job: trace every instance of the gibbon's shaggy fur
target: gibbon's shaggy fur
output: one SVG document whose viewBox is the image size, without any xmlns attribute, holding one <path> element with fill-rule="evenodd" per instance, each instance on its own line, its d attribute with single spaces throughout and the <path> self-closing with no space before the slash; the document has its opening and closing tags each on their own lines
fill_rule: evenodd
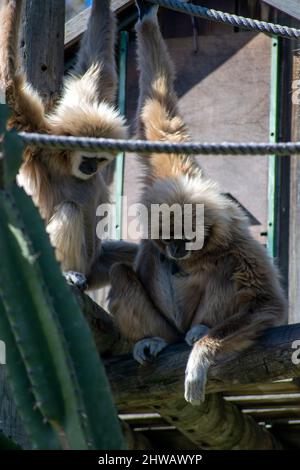
<svg viewBox="0 0 300 470">
<path fill-rule="evenodd" d="M 139 157 L 144 170 L 142 202 L 149 208 L 151 204 L 204 204 L 205 241 L 202 250 L 187 252 L 185 248 L 185 240 L 143 240 L 133 268 L 125 264 L 114 264 L 111 273 L 110 310 L 114 315 L 122 333 L 137 342 L 134 348 L 134 357 L 141 363 L 156 355 L 168 344 L 184 338 L 192 348 L 186 369 L 185 388 L 185 399 L 193 404 L 198 404 L 204 400 L 207 373 L 211 364 L 222 355 L 246 349 L 266 328 L 283 323 L 286 312 L 286 303 L 277 272 L 265 250 L 250 234 L 247 221 L 241 209 L 236 204 L 220 193 L 216 185 L 205 176 L 193 157 L 185 155 L 153 155 Z M 159 28 L 154 8 L 150 10 L 137 24 L 138 60 L 140 72 L 140 95 L 138 117 L 139 138 L 181 142 L 189 140 L 187 128 L 178 114 L 176 97 L 173 86 L 174 78 L 173 67 Z"/>
<path fill-rule="evenodd" d="M 22 0 L 2 0 L 0 12 L 0 85 L 6 92 L 6 99 L 13 112 L 9 127 L 14 127 L 18 130 L 50 134 L 115 138 L 126 138 L 127 132 L 124 120 L 114 106 L 117 84 L 117 76 L 114 56 L 115 34 L 115 19 L 108 0 L 94 0 L 88 27 L 83 39 L 74 70 L 66 79 L 59 103 L 47 113 L 39 95 L 26 81 L 25 77 L 17 71 L 18 59 L 18 35 L 22 4 Z M 99 287 L 109 282 L 109 268 L 115 260 L 132 261 L 136 250 L 133 244 L 107 242 L 102 244 L 96 237 L 96 209 L 99 204 L 108 202 L 108 190 L 101 174 L 103 167 L 115 157 L 116 153 L 79 151 L 65 151 L 27 147 L 24 153 L 24 161 L 18 176 L 18 182 L 33 199 L 45 221 L 51 241 L 68 280 L 80 284 L 83 278 L 76 275 L 76 271 L 84 275 L 90 288 Z"/>
</svg>

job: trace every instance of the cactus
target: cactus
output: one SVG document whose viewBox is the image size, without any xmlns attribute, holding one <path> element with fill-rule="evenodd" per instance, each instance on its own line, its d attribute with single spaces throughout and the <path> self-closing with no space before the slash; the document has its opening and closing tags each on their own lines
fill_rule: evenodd
<svg viewBox="0 0 300 470">
<path fill-rule="evenodd" d="M 57 262 L 42 220 L 31 199 L 14 182 L 20 150 L 16 135 L 6 133 L 4 148 L 4 169 L 2 173 L 5 186 L 0 192 L 0 337 L 6 342 L 8 375 L 13 394 L 27 433 L 33 448 L 39 449 L 124 449 L 123 439 L 104 370 L 92 339 L 91 333 L 70 289 L 65 282 Z M 13 151 L 15 157 L 10 160 Z"/>
<path fill-rule="evenodd" d="M 10 439 L 6 437 L 3 433 L 0 432 L 0 451 L 5 450 L 22 450 L 20 446 Z"/>
</svg>

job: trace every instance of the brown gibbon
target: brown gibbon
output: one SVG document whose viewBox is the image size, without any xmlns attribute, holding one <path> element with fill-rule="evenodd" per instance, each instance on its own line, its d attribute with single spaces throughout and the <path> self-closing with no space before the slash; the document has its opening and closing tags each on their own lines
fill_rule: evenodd
<svg viewBox="0 0 300 470">
<path fill-rule="evenodd" d="M 202 249 L 193 250 L 185 248 L 187 240 L 172 237 L 172 222 L 170 236 L 165 239 L 143 239 L 133 267 L 125 263 L 118 263 L 112 267 L 109 306 L 123 335 L 136 342 L 133 353 L 136 360 L 142 364 L 155 356 L 169 344 L 184 339 L 192 348 L 186 369 L 185 384 L 185 399 L 194 405 L 200 404 L 204 399 L 208 368 L 222 355 L 243 350 L 249 346 L 268 328 L 283 323 L 286 313 L 286 303 L 277 272 L 265 249 L 250 234 L 247 220 L 241 208 L 218 190 L 217 185 L 206 177 L 194 158 L 187 155 L 153 154 L 139 157 L 143 170 L 143 188 L 141 202 L 150 211 L 153 204 L 166 204 L 170 207 L 174 204 L 204 205 L 204 241 Z M 189 138 L 188 131 L 177 110 L 177 98 L 173 87 L 174 79 L 173 66 L 159 28 L 157 17 L 157 8 L 146 2 L 137 1 L 140 17 L 136 27 L 138 48 L 138 64 L 140 72 L 140 93 L 138 115 L 138 136 L 145 139 L 178 142 L 186 142 Z M 161 234 L 161 227 L 157 227 L 157 233 Z"/>
<path fill-rule="evenodd" d="M 115 41 L 115 19 L 110 7 L 110 0 L 94 0 L 87 30 L 84 36 L 74 69 L 65 80 L 61 96 L 55 107 L 47 112 L 40 96 L 26 81 L 24 74 L 18 72 L 18 36 L 22 4 L 22 0 L 1 0 L 0 15 L 1 28 L 0 33 L 0 85 L 6 92 L 6 99 L 12 110 L 12 116 L 9 122 L 9 128 L 26 131 L 58 135 L 118 138 L 127 138 L 127 129 L 124 120 L 114 106 L 117 86 L 117 77 L 114 53 Z M 101 173 L 104 166 L 115 158 L 116 153 L 110 152 L 67 151 L 27 147 L 24 152 L 23 162 L 18 177 L 18 182 L 33 199 L 45 221 L 46 227 L 67 280 L 83 288 L 97 288 L 109 283 L 109 269 L 114 261 L 132 261 L 136 251 L 135 244 L 109 241 L 101 243 L 96 234 L 96 209 L 98 205 L 109 201 L 108 189 Z"/>
</svg>

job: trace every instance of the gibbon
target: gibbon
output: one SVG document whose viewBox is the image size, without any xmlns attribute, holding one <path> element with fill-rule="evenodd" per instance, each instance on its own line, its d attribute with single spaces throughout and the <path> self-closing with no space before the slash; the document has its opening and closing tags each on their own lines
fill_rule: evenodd
<svg viewBox="0 0 300 470">
<path fill-rule="evenodd" d="M 18 35 L 22 5 L 22 0 L 1 0 L 0 17 L 1 26 L 0 35 L 0 85 L 6 92 L 6 99 L 12 110 L 12 116 L 9 122 L 9 128 L 14 127 L 18 130 L 58 135 L 102 137 L 113 138 L 127 138 L 127 129 L 124 120 L 114 106 L 117 84 L 117 75 L 114 55 L 115 37 L 115 19 L 110 7 L 110 0 L 94 0 L 87 30 L 83 38 L 76 64 L 71 74 L 66 78 L 60 100 L 54 108 L 47 113 L 41 98 L 38 94 L 18 71 Z M 83 288 L 96 288 L 109 283 L 109 270 L 112 263 L 118 260 L 131 262 L 136 252 L 135 245 L 123 242 L 102 242 L 96 236 L 96 209 L 99 204 L 109 202 L 108 190 L 101 173 L 104 166 L 115 158 L 116 153 L 43 149 L 28 146 L 24 152 L 24 160 L 18 176 L 18 182 L 33 199 L 45 221 L 47 230 L 67 280 Z"/>
<path fill-rule="evenodd" d="M 204 243 L 202 248 L 195 251 L 186 249 L 186 240 L 169 237 L 165 239 L 144 239 L 141 244 L 133 267 L 123 263 L 114 264 L 111 271 L 111 288 L 109 296 L 109 307 L 123 335 L 136 342 L 133 352 L 134 358 L 142 364 L 155 356 L 169 344 L 184 339 L 192 348 L 186 369 L 185 384 L 185 399 L 196 406 L 204 400 L 208 368 L 222 355 L 244 350 L 269 327 L 283 323 L 286 313 L 286 303 L 277 272 L 265 250 L 250 234 L 246 217 L 238 205 L 220 192 L 215 184 L 204 175 L 193 156 L 183 155 L 153 154 L 139 157 L 143 170 L 143 189 L 141 201 L 149 210 L 153 204 L 178 204 L 183 208 L 184 204 L 204 204 Z M 177 100 L 174 90 L 174 73 L 173 66 L 159 28 L 155 6 L 138 1 L 140 17 L 136 27 L 138 48 L 138 64 L 140 72 L 140 93 L 138 113 L 138 136 L 145 139 L 178 142 L 183 142 L 189 139 L 188 131 L 177 110 Z M 161 227 L 157 227 L 160 234 Z"/>
</svg>

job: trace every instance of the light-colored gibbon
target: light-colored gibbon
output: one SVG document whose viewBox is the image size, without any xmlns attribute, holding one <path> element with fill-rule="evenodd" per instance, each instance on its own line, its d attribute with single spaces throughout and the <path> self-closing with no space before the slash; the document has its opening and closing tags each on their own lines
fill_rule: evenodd
<svg viewBox="0 0 300 470">
<path fill-rule="evenodd" d="M 244 350 L 269 327 L 283 323 L 286 312 L 286 303 L 277 272 L 265 250 L 250 234 L 247 219 L 238 205 L 220 193 L 216 185 L 205 176 L 193 157 L 186 155 L 151 154 L 139 157 L 143 170 L 143 189 L 141 201 L 150 211 L 151 204 L 181 204 L 204 204 L 204 219 L 205 235 L 203 249 L 188 252 L 185 246 L 186 240 L 171 239 L 143 240 L 133 267 L 122 263 L 114 265 L 111 272 L 110 308 L 123 335 L 136 342 L 133 353 L 136 360 L 142 364 L 157 355 L 167 345 L 184 339 L 192 348 L 186 369 L 185 384 L 185 399 L 196 406 L 204 400 L 206 379 L 208 370 L 215 360 L 225 354 Z M 176 96 L 173 88 L 174 76 L 173 67 L 167 49 L 160 32 L 155 8 L 144 2 L 137 2 L 140 10 L 140 19 L 137 24 L 138 62 L 140 73 L 140 95 L 138 115 L 139 137 L 149 140 L 183 142 L 189 139 L 187 128 L 178 113 Z"/>
<path fill-rule="evenodd" d="M 27 82 L 23 74 L 18 73 L 18 35 L 22 4 L 22 0 L 1 0 L 0 19 L 0 85 L 6 92 L 6 99 L 12 110 L 9 126 L 24 131 L 60 135 L 123 138 L 127 137 L 127 128 L 123 119 L 114 106 L 117 86 L 117 75 L 114 55 L 115 37 L 115 19 L 108 0 L 94 0 L 87 30 L 83 38 L 76 64 L 71 74 L 66 78 L 60 99 L 57 105 L 47 113 L 43 102 L 39 95 Z M 136 251 L 135 245 L 123 242 L 101 242 L 96 235 L 96 209 L 99 204 L 109 202 L 108 190 L 101 173 L 104 166 L 115 158 L 116 153 L 41 149 L 28 146 L 24 153 L 24 161 L 18 176 L 18 182 L 33 199 L 45 221 L 50 238 L 68 281 L 82 287 L 96 288 L 109 283 L 109 270 L 113 262 L 121 260 L 131 262 Z"/>
</svg>

